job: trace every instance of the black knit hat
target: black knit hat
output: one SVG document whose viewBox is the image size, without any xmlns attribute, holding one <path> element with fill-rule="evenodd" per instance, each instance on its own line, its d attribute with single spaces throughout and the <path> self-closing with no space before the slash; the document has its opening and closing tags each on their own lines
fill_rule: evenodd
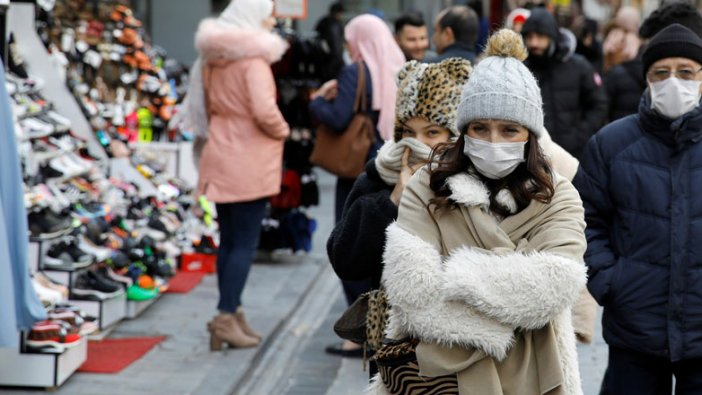
<svg viewBox="0 0 702 395">
<path fill-rule="evenodd" d="M 660 7 L 651 13 L 643 22 L 639 30 L 640 37 L 644 39 L 650 39 L 666 27 L 674 23 L 678 23 L 688 28 L 702 38 L 702 15 L 699 10 L 693 6 L 687 1 L 679 0 L 676 1 L 666 2 Z"/>
<path fill-rule="evenodd" d="M 558 39 L 559 35 L 558 23 L 554 16 L 549 11 L 542 7 L 533 8 L 530 15 L 522 27 L 521 33 L 525 38 L 528 33 L 537 33 L 549 36 L 554 41 Z"/>
<path fill-rule="evenodd" d="M 702 64 L 702 39 L 689 29 L 677 23 L 667 27 L 654 36 L 646 46 L 642 55 L 644 77 L 652 64 L 661 59 L 673 57 L 680 57 L 690 59 Z"/>
</svg>

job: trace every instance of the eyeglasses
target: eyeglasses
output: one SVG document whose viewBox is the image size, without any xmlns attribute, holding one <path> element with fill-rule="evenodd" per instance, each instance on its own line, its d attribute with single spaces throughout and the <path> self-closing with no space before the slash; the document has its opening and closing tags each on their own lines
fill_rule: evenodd
<svg viewBox="0 0 702 395">
<path fill-rule="evenodd" d="M 669 78 L 673 73 L 676 78 L 683 80 L 694 80 L 696 76 L 702 69 L 695 70 L 691 69 L 682 69 L 674 71 L 667 69 L 656 69 L 652 70 L 647 73 L 648 79 L 652 82 L 657 82 L 665 80 Z"/>
</svg>

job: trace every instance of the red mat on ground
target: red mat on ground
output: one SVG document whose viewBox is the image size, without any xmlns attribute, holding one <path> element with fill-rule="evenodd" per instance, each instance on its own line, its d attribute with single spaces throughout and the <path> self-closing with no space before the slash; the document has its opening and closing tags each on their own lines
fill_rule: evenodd
<svg viewBox="0 0 702 395">
<path fill-rule="evenodd" d="M 157 337 L 145 337 L 113 339 L 106 339 L 102 341 L 88 341 L 88 347 L 87 360 L 78 370 L 79 372 L 94 373 L 118 373 L 131 364 L 145 355 L 153 347 L 165 339 L 165 336 Z"/>
<path fill-rule="evenodd" d="M 188 293 L 196 286 L 200 283 L 202 279 L 207 273 L 201 272 L 190 272 L 178 271 L 174 277 L 170 279 L 167 292 L 170 293 Z"/>
</svg>

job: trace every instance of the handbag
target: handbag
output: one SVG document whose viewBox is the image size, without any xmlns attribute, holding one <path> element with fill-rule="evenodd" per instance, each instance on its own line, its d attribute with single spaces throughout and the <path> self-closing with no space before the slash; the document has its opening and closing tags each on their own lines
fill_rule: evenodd
<svg viewBox="0 0 702 395">
<path fill-rule="evenodd" d="M 334 326 L 334 330 L 337 335 L 343 339 L 351 341 L 358 344 L 362 344 L 371 350 L 376 350 L 381 347 L 385 328 L 389 314 L 389 310 L 385 291 L 382 289 L 377 289 L 365 293 L 359 296 L 347 309 L 337 321 Z"/>
<path fill-rule="evenodd" d="M 371 359 L 376 362 L 380 379 L 388 393 L 392 395 L 459 395 L 457 375 L 451 375 L 432 377 L 419 376 L 419 367 L 416 355 L 416 350 L 419 340 L 411 338 L 387 341 L 380 348 Z"/>
<path fill-rule="evenodd" d="M 375 141 L 375 128 L 372 119 L 366 112 L 366 75 L 364 63 L 358 62 L 358 82 L 354 105 L 354 116 L 344 132 L 340 134 L 334 131 L 322 123 L 317 129 L 316 140 L 310 159 L 311 163 L 339 177 L 346 178 L 355 178 L 363 172 L 365 164 L 370 148 Z"/>
</svg>

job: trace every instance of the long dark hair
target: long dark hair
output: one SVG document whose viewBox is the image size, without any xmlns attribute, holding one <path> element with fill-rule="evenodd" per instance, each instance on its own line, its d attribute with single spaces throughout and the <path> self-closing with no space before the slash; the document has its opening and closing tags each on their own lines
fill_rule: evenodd
<svg viewBox="0 0 702 395">
<path fill-rule="evenodd" d="M 526 161 L 520 164 L 513 172 L 503 179 L 493 180 L 483 176 L 476 171 L 490 193 L 490 210 L 503 217 L 513 214 L 505 207 L 496 201 L 497 193 L 503 189 L 507 189 L 515 199 L 518 212 L 527 207 L 532 199 L 546 204 L 550 202 L 554 194 L 553 178 L 550 164 L 544 155 L 538 143 L 538 139 L 533 133 L 529 132 L 529 138 L 526 147 Z M 444 143 L 437 146 L 432 153 L 430 160 L 430 187 L 436 196 L 430 201 L 430 206 L 434 206 L 435 212 L 457 208 L 458 204 L 450 198 L 452 193 L 447 184 L 448 177 L 464 172 L 474 167 L 471 161 L 464 153 L 465 139 L 464 131 L 455 142 Z"/>
</svg>

